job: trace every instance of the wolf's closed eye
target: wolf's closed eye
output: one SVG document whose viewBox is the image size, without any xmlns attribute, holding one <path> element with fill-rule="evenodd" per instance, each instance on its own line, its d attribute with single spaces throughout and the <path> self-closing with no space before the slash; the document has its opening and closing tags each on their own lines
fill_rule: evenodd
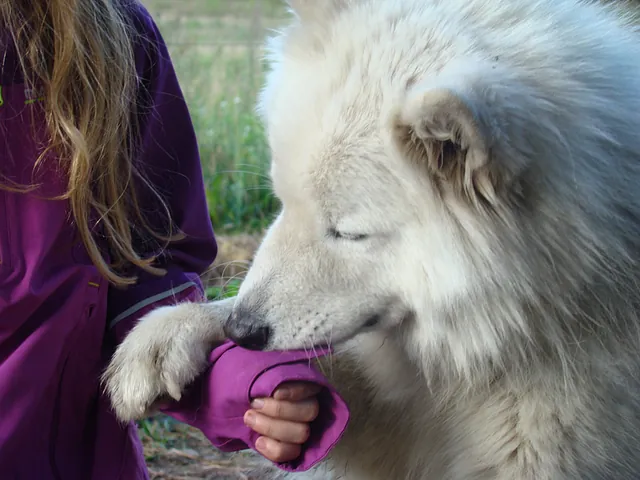
<svg viewBox="0 0 640 480">
<path fill-rule="evenodd" d="M 343 232 L 338 230 L 334 228 L 330 228 L 328 233 L 331 238 L 344 240 L 351 241 L 361 241 L 369 238 L 369 235 L 360 233 L 348 232 Z"/>
</svg>

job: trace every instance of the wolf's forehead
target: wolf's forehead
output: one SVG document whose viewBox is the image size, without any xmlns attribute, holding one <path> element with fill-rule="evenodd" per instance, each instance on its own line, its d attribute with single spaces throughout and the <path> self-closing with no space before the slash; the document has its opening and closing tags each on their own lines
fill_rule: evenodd
<svg viewBox="0 0 640 480">
<path fill-rule="evenodd" d="M 345 135 L 328 136 L 316 144 L 314 150 L 308 150 L 299 158 L 290 158 L 282 162 L 275 163 L 272 172 L 274 189 L 285 203 L 293 202 L 298 205 L 314 203 L 322 206 L 322 210 L 337 215 L 341 212 L 355 211 L 361 208 L 363 204 L 376 205 L 380 202 L 388 203 L 388 198 L 402 196 L 403 188 L 402 163 L 399 164 L 377 135 L 355 131 Z"/>
</svg>

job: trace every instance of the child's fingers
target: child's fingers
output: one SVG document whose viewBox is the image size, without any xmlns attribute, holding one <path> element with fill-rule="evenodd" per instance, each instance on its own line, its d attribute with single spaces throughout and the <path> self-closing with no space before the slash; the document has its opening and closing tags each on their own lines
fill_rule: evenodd
<svg viewBox="0 0 640 480">
<path fill-rule="evenodd" d="M 284 400 L 293 402 L 305 400 L 317 395 L 321 391 L 322 387 L 316 384 L 301 382 L 292 382 L 281 385 L 274 393 L 273 398 L 284 401 Z"/>
<path fill-rule="evenodd" d="M 256 442 L 256 450 L 266 458 L 273 462 L 279 463 L 291 461 L 297 458 L 301 453 L 301 448 L 299 445 L 282 442 L 266 437 L 259 437 Z"/>
<path fill-rule="evenodd" d="M 253 409 L 257 410 L 261 413 L 270 417 L 297 422 L 308 423 L 315 420 L 319 412 L 319 405 L 317 399 L 309 399 L 297 402 L 279 401 L 272 398 L 255 399 L 251 405 Z"/>
<path fill-rule="evenodd" d="M 303 444 L 308 440 L 310 433 L 310 426 L 306 423 L 300 423 L 277 419 L 272 418 L 257 412 L 253 410 L 249 410 L 244 417 L 244 421 L 246 425 L 256 432 L 272 439 L 287 443 L 298 444 Z"/>
</svg>

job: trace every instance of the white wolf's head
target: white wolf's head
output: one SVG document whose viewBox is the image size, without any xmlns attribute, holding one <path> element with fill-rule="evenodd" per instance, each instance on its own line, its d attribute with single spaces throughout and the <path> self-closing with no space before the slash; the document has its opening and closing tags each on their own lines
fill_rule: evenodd
<svg viewBox="0 0 640 480">
<path fill-rule="evenodd" d="M 272 152 L 272 184 L 284 207 L 258 251 L 225 329 L 232 338 L 250 348 L 284 349 L 343 342 L 366 330 L 388 331 L 422 356 L 452 355 L 458 367 L 469 368 L 486 360 L 493 363 L 536 355 L 532 350 L 560 348 L 578 330 L 558 319 L 568 311 L 573 319 L 583 291 L 605 272 L 621 271 L 626 246 L 621 239 L 632 235 L 624 214 L 640 211 L 636 194 L 639 167 L 628 164 L 629 151 L 640 152 L 635 132 L 640 124 L 638 49 L 632 36 L 599 8 L 572 1 L 441 0 L 291 0 L 296 20 L 271 43 L 273 65 L 260 103 Z M 600 14 L 598 28 L 579 19 Z"/>
</svg>

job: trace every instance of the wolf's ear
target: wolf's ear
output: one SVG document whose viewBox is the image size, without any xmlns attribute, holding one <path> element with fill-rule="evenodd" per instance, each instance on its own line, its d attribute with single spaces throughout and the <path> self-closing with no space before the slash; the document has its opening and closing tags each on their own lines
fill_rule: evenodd
<svg viewBox="0 0 640 480">
<path fill-rule="evenodd" d="M 546 156 L 546 147 L 554 137 L 552 104 L 524 79 L 516 76 L 501 64 L 498 57 L 492 60 L 484 59 L 462 58 L 450 63 L 423 82 L 410 80 L 392 116 L 392 130 L 394 140 L 401 153 L 429 173 L 443 190 L 462 196 L 476 205 L 497 205 L 502 200 L 522 195 L 521 175 L 526 172 L 532 161 Z M 532 128 L 531 117 L 537 118 L 536 128 Z"/>
<path fill-rule="evenodd" d="M 319 20 L 323 20 L 337 12 L 347 5 L 350 0 L 287 0 L 287 3 L 293 11 L 302 21 L 309 22 L 314 22 Z"/>
<path fill-rule="evenodd" d="M 441 86 L 425 87 L 418 85 L 411 88 L 402 106 L 394 117 L 393 124 L 395 141 L 402 152 L 413 162 L 426 167 L 436 179 L 451 187 L 456 192 L 475 202 L 481 198 L 492 204 L 497 201 L 496 192 L 499 174 L 491 160 L 492 133 L 488 119 L 482 109 L 482 105 L 475 104 L 473 99 L 454 89 Z"/>
</svg>

